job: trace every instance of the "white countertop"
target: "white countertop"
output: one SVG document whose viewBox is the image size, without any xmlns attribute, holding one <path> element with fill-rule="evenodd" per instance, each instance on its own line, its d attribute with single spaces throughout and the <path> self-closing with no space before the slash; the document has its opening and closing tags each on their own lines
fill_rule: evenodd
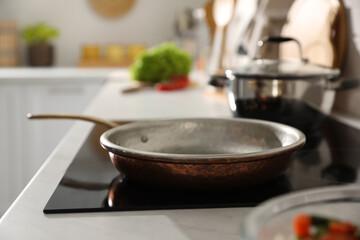
<svg viewBox="0 0 360 240">
<path fill-rule="evenodd" d="M 112 78 L 127 79 L 128 73 L 120 68 L 90 68 L 68 67 L 11 67 L 7 68 L 0 68 L 0 83 L 25 83 L 31 79 L 31 83 L 45 81 L 56 81 L 60 79 L 62 81 L 66 80 L 73 81 L 105 81 L 110 75 Z"/>
<path fill-rule="evenodd" d="M 106 77 L 110 72 L 114 72 L 115 68 L 88 68 L 66 67 L 10 67 L 4 68 L 3 66 L 0 70 L 0 79 L 10 79 L 33 78 L 49 78 L 50 75 L 53 78 L 59 78 L 80 77 Z"/>
<path fill-rule="evenodd" d="M 238 239 L 240 226 L 245 216 L 252 209 L 248 208 L 235 208 L 184 210 L 140 211 L 124 212 L 108 212 L 44 215 L 43 209 L 87 135 L 93 127 L 92 123 L 77 121 L 14 203 L 0 220 L 0 239 L 118 239 L 205 239 L 209 240 L 216 239 Z M 124 120 L 153 119 L 183 117 L 232 117 L 225 99 L 205 96 L 203 89 L 195 87 L 187 90 L 172 92 L 158 92 L 148 89 L 139 92 L 128 94 L 122 94 L 120 90 L 128 85 L 128 81 L 114 81 L 108 80 L 84 114 L 92 115 L 111 120 Z M 118 76 L 124 74 L 120 72 L 114 75 Z"/>
<path fill-rule="evenodd" d="M 151 211 L 121 212 L 66 214 L 43 215 L 43 209 L 81 145 L 92 128 L 92 123 L 78 121 L 75 124 L 10 208 L 0 220 L 0 239 L 210 239 L 237 239 L 241 221 L 249 210 L 248 208 L 209 209 L 193 210 L 173 210 Z M 128 86 L 128 82 L 108 81 L 86 111 L 86 114 L 97 116 L 108 119 L 129 119 L 134 120 L 138 119 L 184 117 L 231 117 L 226 101 L 216 98 L 204 97 L 202 89 L 195 88 L 174 92 L 156 92 L 150 89 L 135 93 L 125 95 L 120 92 L 121 88 Z"/>
</svg>

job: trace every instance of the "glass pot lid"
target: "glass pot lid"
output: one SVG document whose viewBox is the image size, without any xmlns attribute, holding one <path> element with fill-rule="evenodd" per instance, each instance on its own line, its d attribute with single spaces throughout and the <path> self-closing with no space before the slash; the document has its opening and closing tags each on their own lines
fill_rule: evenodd
<svg viewBox="0 0 360 240">
<path fill-rule="evenodd" d="M 226 76 L 230 79 L 246 78 L 265 79 L 273 80 L 274 79 L 290 80 L 307 79 L 326 79 L 335 80 L 340 74 L 340 70 L 336 68 L 331 68 L 309 63 L 308 60 L 303 58 L 301 45 L 299 41 L 293 38 L 287 37 L 277 37 L 272 36 L 264 38 L 258 42 L 258 53 L 263 45 L 268 42 L 277 44 L 285 42 L 294 41 L 299 46 L 299 58 L 291 60 L 277 59 L 266 59 L 259 57 L 246 63 L 241 65 L 234 69 L 226 70 Z"/>
<path fill-rule="evenodd" d="M 319 65 L 311 64 L 303 60 L 283 60 L 261 59 L 256 59 L 234 69 L 226 70 L 226 76 L 230 79 L 246 78 L 265 79 L 278 79 L 287 80 L 310 79 L 333 79 L 337 78 L 340 74 L 340 70 L 336 68 L 332 68 L 324 67 Z"/>
</svg>

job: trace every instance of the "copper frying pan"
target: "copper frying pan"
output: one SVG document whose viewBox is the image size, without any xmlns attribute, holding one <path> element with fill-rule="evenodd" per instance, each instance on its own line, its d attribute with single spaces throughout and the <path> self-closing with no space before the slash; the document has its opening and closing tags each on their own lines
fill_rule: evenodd
<svg viewBox="0 0 360 240">
<path fill-rule="evenodd" d="M 101 119 L 80 115 L 34 115 L 28 114 L 29 119 L 53 118 L 76 119 L 89 121 L 107 126 L 111 128 L 100 136 L 100 145 L 109 152 L 110 158 L 115 167 L 133 181 L 148 185 L 167 188 L 213 190 L 253 186 L 273 179 L 285 171 L 292 159 L 295 152 L 305 144 L 305 137 L 303 133 L 292 127 L 278 123 L 249 119 L 216 119 L 210 118 L 158 120 L 140 121 L 121 125 Z"/>
</svg>

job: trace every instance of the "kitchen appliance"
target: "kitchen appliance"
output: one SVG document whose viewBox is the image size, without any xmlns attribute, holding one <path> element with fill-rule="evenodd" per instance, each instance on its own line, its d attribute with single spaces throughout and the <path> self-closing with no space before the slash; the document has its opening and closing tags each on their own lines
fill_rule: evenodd
<svg viewBox="0 0 360 240">
<path fill-rule="evenodd" d="M 325 186 L 352 183 L 360 183 L 358 173 L 360 169 L 360 151 L 358 147 L 360 143 L 360 131 L 344 124 L 334 119 L 324 115 L 322 123 L 317 130 L 307 134 L 307 141 L 303 149 L 299 150 L 291 164 L 284 174 L 273 180 L 257 187 L 227 191 L 195 191 L 165 190 L 143 186 L 130 181 L 115 169 L 109 160 L 107 152 L 99 146 L 99 137 L 107 128 L 96 126 L 90 133 L 72 162 L 44 209 L 45 213 L 89 212 L 170 209 L 206 208 L 255 206 L 272 197 L 299 190 Z"/>
<path fill-rule="evenodd" d="M 111 160 L 118 170 L 124 172 L 129 178 L 138 182 L 153 186 L 175 189 L 207 190 L 222 189 L 227 189 L 251 186 L 268 181 L 281 174 L 288 166 L 293 157 L 295 151 L 302 147 L 305 141 L 305 136 L 297 129 L 277 123 L 250 119 L 173 119 L 169 120 L 145 121 L 128 124 L 108 130 L 100 138 L 101 145 L 109 151 Z"/>
<path fill-rule="evenodd" d="M 359 81 L 355 79 L 340 79 L 340 69 L 326 67 L 310 63 L 307 59 L 303 59 L 301 43 L 294 38 L 284 37 L 266 37 L 258 42 L 260 52 L 261 47 L 266 43 L 275 43 L 294 42 L 298 44 L 298 52 L 299 58 L 294 60 L 255 58 L 247 63 L 233 69 L 226 70 L 226 75 L 229 79 L 228 86 L 228 100 L 230 108 L 235 116 L 250 118 L 256 118 L 284 123 L 295 127 L 305 132 L 314 130 L 318 128 L 322 118 L 316 112 L 311 109 L 316 108 L 325 113 L 330 113 L 334 99 L 334 91 L 338 91 L 357 86 Z"/>
<path fill-rule="evenodd" d="M 295 151 L 302 147 L 305 142 L 305 135 L 295 128 L 278 123 L 248 119 L 194 118 L 162 120 L 150 120 L 133 122 L 119 126 L 115 123 L 89 116 L 79 115 L 46 114 L 38 115 L 28 114 L 28 119 L 44 119 L 49 118 L 62 119 L 79 119 L 99 123 L 111 128 L 100 136 L 100 144 L 108 151 L 111 161 L 118 170 L 131 180 L 145 185 L 168 189 L 204 190 L 227 189 L 252 186 L 269 181 L 280 175 L 288 166 L 294 155 Z"/>
</svg>

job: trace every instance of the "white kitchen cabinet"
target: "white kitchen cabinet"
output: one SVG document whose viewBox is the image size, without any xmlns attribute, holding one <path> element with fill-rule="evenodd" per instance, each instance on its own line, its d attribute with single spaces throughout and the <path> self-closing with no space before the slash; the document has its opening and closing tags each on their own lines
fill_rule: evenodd
<svg viewBox="0 0 360 240">
<path fill-rule="evenodd" d="M 34 114 L 45 113 L 72 113 L 81 114 L 100 88 L 104 79 L 100 78 L 89 79 L 71 79 L 67 78 L 45 79 L 25 79 L 9 81 L 0 81 L 0 189 L 0 217 L 16 198 L 29 181 L 63 137 L 75 120 L 28 120 L 25 115 L 30 112 Z"/>
<path fill-rule="evenodd" d="M 1 193 L 0 198 L 0 214 L 4 212 L 9 205 L 11 203 L 21 187 L 22 175 L 21 171 L 22 167 L 20 166 L 21 162 L 21 155 L 22 141 L 18 141 L 16 136 L 21 130 L 21 118 L 15 118 L 16 113 L 21 108 L 20 99 L 24 90 L 23 88 L 19 88 L 16 84 L 8 84 L 0 86 L 0 144 L 0 189 Z"/>
</svg>

